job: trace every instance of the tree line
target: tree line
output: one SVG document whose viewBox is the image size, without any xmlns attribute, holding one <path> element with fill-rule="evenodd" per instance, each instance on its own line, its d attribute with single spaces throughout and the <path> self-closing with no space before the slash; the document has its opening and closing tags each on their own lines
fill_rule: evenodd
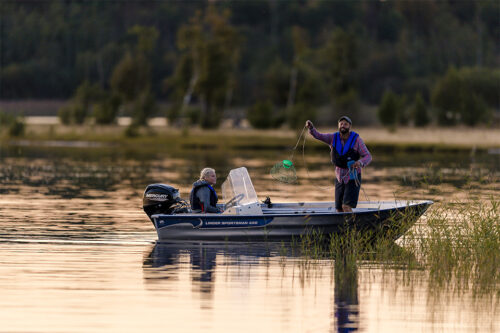
<svg viewBox="0 0 500 333">
<path fill-rule="evenodd" d="M 151 116 L 164 113 L 172 123 L 198 124 L 206 128 L 217 127 L 223 118 L 231 118 L 236 122 L 246 117 L 255 128 L 273 128 L 287 123 L 292 127 L 300 126 L 306 118 L 333 121 L 339 114 L 348 113 L 359 123 L 372 118 L 366 105 L 377 106 L 376 115 L 383 124 L 392 127 L 402 124 L 426 125 L 433 121 L 441 125 L 491 123 L 494 111 L 499 109 L 500 73 L 500 45 L 499 2 L 491 0 L 430 1 L 420 0 L 396 1 L 323 1 L 319 0 L 205 1 L 53 1 L 2 1 L 0 5 L 0 99 L 67 99 L 71 101 L 58 113 L 64 123 L 83 123 L 92 117 L 96 123 L 112 123 L 120 113 L 132 116 L 131 133 Z M 168 110 L 159 110 L 158 100 L 167 102 Z"/>
</svg>

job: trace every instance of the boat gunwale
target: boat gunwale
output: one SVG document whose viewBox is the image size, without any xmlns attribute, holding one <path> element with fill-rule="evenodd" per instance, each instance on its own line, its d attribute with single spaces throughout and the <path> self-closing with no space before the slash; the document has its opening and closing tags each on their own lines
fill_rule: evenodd
<svg viewBox="0 0 500 333">
<path fill-rule="evenodd" d="M 408 201 L 413 203 L 409 205 L 396 206 L 389 208 L 348 212 L 339 212 L 335 211 L 326 213 L 301 212 L 292 214 L 283 214 L 279 213 L 275 214 L 266 213 L 255 215 L 257 214 L 241 215 L 226 215 L 214 213 L 198 213 L 194 214 L 190 213 L 186 214 L 155 214 L 150 217 L 154 220 L 161 218 L 175 219 L 184 220 L 196 218 L 201 219 L 207 218 L 211 219 L 215 218 L 230 219 L 238 218 L 239 219 L 264 218 L 269 217 L 275 218 L 280 217 L 302 217 L 311 216 L 320 217 L 346 215 L 344 216 L 358 215 L 362 216 L 376 212 L 398 211 L 405 208 L 423 206 L 428 207 L 434 203 L 430 200 L 421 200 L 417 201 Z M 226 228 L 244 228 L 243 226 L 237 227 L 232 226 Z M 168 225 L 157 228 L 158 229 L 169 227 L 172 225 Z M 258 227 L 256 226 L 251 228 Z"/>
</svg>

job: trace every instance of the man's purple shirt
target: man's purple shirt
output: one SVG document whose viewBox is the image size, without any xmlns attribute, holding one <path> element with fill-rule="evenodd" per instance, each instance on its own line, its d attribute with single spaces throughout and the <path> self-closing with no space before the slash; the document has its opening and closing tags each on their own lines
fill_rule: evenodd
<svg viewBox="0 0 500 333">
<path fill-rule="evenodd" d="M 372 157 L 369 151 L 359 135 L 353 147 L 353 149 L 360 154 L 360 162 L 362 163 L 363 167 L 367 165 L 372 161 Z M 329 145 L 331 150 L 333 149 L 332 144 L 334 133 L 322 133 L 318 132 L 314 127 L 308 131 L 314 138 L 319 140 Z M 342 168 L 336 166 L 335 170 L 337 181 L 347 183 L 349 180 L 349 170 Z M 357 168 L 358 174 L 361 174 L 361 168 Z M 343 146 L 346 142 L 341 138 Z"/>
</svg>

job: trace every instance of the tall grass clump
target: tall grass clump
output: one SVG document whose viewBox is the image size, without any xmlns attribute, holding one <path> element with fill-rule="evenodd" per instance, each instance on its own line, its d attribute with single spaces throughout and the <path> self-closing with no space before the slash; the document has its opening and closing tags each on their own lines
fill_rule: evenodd
<svg viewBox="0 0 500 333">
<path fill-rule="evenodd" d="M 361 232 L 355 228 L 347 229 L 343 232 L 338 234 L 332 234 L 330 237 L 329 245 L 328 249 L 330 258 L 336 260 L 344 260 L 352 263 L 356 263 L 356 261 L 361 259 L 362 255 L 369 251 L 371 243 L 370 242 L 371 235 L 366 233 Z"/>
<path fill-rule="evenodd" d="M 430 291 L 450 290 L 458 293 L 470 291 L 479 296 L 496 292 L 500 283 L 500 203 L 498 199 L 492 198 L 488 201 L 470 200 L 462 202 L 436 204 L 417 224 L 410 228 L 408 224 L 415 220 L 415 212 L 408 210 L 405 216 L 395 218 L 391 225 L 396 228 L 373 232 L 356 229 L 356 222 L 347 224 L 340 232 L 326 236 L 314 230 L 304 235 L 292 244 L 302 258 L 303 269 L 312 269 L 314 263 L 327 260 L 331 261 L 337 271 L 348 278 L 354 271 L 362 266 L 368 267 L 373 265 L 384 270 L 390 269 L 407 276 L 407 283 L 420 283 L 422 278 L 427 282 Z M 404 236 L 395 241 L 397 235 L 407 230 Z"/>
<path fill-rule="evenodd" d="M 476 294 L 487 293 L 496 289 L 500 281 L 500 201 L 492 199 L 488 202 L 475 200 L 457 203 L 442 204 L 431 211 L 427 218 L 426 224 L 419 228 L 413 228 L 407 237 L 412 239 L 407 244 L 413 249 L 418 261 L 426 268 L 430 286 L 438 288 L 450 287 L 458 291 L 471 290 Z"/>
</svg>

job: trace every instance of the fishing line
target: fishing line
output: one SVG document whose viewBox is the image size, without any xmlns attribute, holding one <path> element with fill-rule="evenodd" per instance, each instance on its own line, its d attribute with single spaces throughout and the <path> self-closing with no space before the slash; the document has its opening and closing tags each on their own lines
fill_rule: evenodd
<svg viewBox="0 0 500 333">
<path fill-rule="evenodd" d="M 303 163 L 307 173 L 309 179 L 310 181 L 312 177 L 310 175 L 307 164 L 305 160 L 305 149 L 306 137 L 305 135 L 303 139 L 302 150 L 302 157 Z M 333 186 L 324 187 L 314 184 L 312 184 L 316 187 L 322 190 L 323 191 L 330 190 Z M 306 127 L 305 125 L 302 131 L 303 132 Z M 300 141 L 300 138 L 299 139 Z"/>
<path fill-rule="evenodd" d="M 291 158 L 293 161 L 293 158 L 295 151 L 297 148 L 299 144 L 300 140 L 301 139 L 306 128 L 305 124 L 298 139 L 296 143 L 296 144 L 292 150 L 292 154 Z M 304 136 L 303 149 L 304 152 L 304 148 L 306 137 L 306 136 Z"/>
</svg>

